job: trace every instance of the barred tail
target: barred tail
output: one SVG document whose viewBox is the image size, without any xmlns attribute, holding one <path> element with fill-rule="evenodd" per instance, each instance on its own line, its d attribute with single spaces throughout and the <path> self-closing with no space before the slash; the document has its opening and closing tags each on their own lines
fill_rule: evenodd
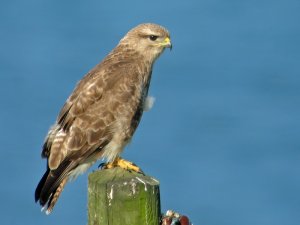
<svg viewBox="0 0 300 225">
<path fill-rule="evenodd" d="M 50 214 L 52 212 L 53 208 L 54 207 L 68 180 L 68 173 L 71 169 L 70 166 L 71 162 L 64 162 L 55 170 L 50 170 L 49 167 L 47 169 L 36 188 L 35 193 L 35 202 L 39 202 L 39 204 L 43 207 L 42 210 L 46 209 L 46 214 Z"/>
</svg>

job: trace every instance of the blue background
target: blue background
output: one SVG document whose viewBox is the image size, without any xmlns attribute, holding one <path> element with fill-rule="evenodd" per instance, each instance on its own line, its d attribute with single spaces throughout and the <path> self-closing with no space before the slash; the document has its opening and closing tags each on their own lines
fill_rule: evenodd
<svg viewBox="0 0 300 225">
<path fill-rule="evenodd" d="M 1 224 L 87 224 L 87 174 L 79 177 L 75 182 L 68 184 L 52 214 L 48 217 L 41 213 L 33 198 L 35 186 L 44 172 L 46 162 L 39 159 L 44 137 L 64 102 L 82 76 L 101 60 L 118 42 L 128 30 L 140 23 L 153 22 L 163 25 L 170 30 L 174 48 L 172 52 L 166 51 L 157 62 L 154 69 L 150 94 L 156 97 L 154 108 L 145 114 L 132 142 L 125 152 L 124 157 L 137 163 L 144 171 L 160 180 L 162 210 L 172 209 L 189 216 L 195 225 L 300 225 L 300 141 L 300 0 L 236 0 L 226 1 L 218 0 L 186 1 L 114 1 L 66 1 L 2 0 L 0 10 L 0 144 L 0 175 L 1 179 L 0 192 Z"/>
</svg>

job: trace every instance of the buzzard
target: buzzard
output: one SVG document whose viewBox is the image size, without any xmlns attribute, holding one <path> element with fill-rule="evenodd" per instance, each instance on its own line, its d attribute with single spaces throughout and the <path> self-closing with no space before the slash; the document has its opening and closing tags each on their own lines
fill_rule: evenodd
<svg viewBox="0 0 300 225">
<path fill-rule="evenodd" d="M 47 169 L 36 188 L 35 199 L 45 209 L 47 215 L 51 212 L 68 180 L 73 179 L 84 172 L 99 159 L 104 159 L 108 162 L 107 168 L 118 166 L 128 169 L 139 170 L 139 168 L 119 157 L 124 148 L 132 137 L 139 123 L 144 109 L 149 87 L 153 65 L 164 49 L 172 47 L 169 32 L 163 27 L 156 24 L 146 23 L 133 28 L 122 38 L 117 46 L 97 65 L 89 72 L 79 82 L 61 110 L 54 125 L 50 129 L 45 140 L 42 151 L 42 158 L 47 158 Z"/>
</svg>

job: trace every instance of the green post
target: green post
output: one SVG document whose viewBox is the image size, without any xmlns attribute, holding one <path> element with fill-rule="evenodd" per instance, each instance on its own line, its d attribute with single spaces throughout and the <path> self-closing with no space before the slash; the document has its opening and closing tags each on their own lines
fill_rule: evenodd
<svg viewBox="0 0 300 225">
<path fill-rule="evenodd" d="M 106 169 L 93 172 L 89 175 L 88 194 L 88 225 L 158 225 L 160 218 L 160 205 L 159 182 L 152 177 L 143 175 L 135 172 L 130 172 L 120 168 L 114 168 L 112 169 Z"/>
</svg>

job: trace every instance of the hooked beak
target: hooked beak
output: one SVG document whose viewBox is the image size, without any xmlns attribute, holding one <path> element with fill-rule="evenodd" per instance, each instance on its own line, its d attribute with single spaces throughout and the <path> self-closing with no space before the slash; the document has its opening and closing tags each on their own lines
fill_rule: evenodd
<svg viewBox="0 0 300 225">
<path fill-rule="evenodd" d="M 172 49 L 172 45 L 171 41 L 169 37 L 166 37 L 162 43 L 161 41 L 161 46 L 165 47 L 166 48 L 170 48 L 171 51 Z"/>
</svg>

